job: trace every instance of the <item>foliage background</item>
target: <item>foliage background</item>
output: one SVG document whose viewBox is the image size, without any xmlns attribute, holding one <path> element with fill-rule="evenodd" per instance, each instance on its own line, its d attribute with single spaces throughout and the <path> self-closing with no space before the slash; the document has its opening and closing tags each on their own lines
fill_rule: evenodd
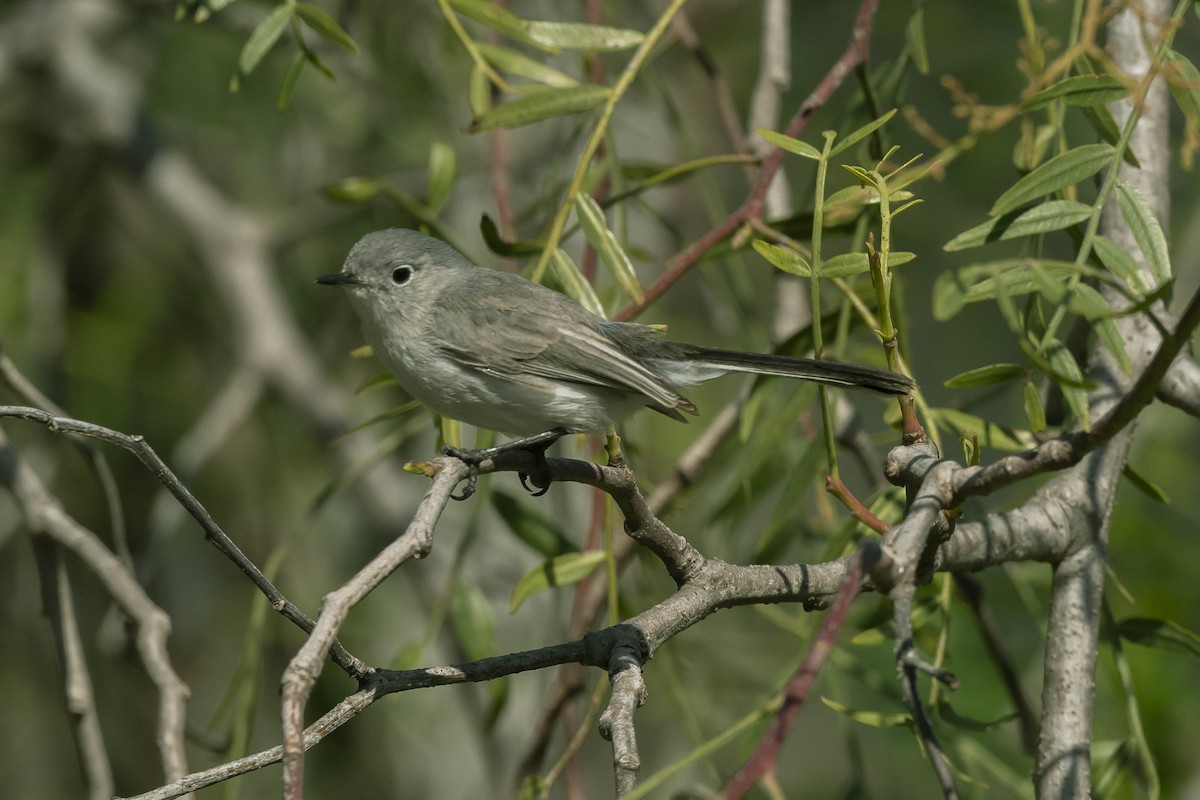
<svg viewBox="0 0 1200 800">
<path fill-rule="evenodd" d="M 349 176 L 380 178 L 418 198 L 425 192 L 430 142 L 446 142 L 457 154 L 458 178 L 440 221 L 479 263 L 498 265 L 477 234 L 481 213 L 495 214 L 486 138 L 466 133 L 468 60 L 433 4 L 367 2 L 332 9 L 364 50 L 358 57 L 321 48 L 338 80 L 304 74 L 286 111 L 274 104 L 291 52 L 278 46 L 234 94 L 227 89 L 240 47 L 268 5 L 240 2 L 205 24 L 177 23 L 163 4 L 78 4 L 116 13 L 105 55 L 142 76 L 146 140 L 180 149 L 230 198 L 272 226 L 277 279 L 308 342 L 347 395 L 376 368 L 345 354 L 361 342 L 345 299 L 312 285 L 314 276 L 335 271 L 358 235 L 413 219 L 385 202 L 350 207 L 330 202 L 323 189 Z M 76 417 L 145 436 L 168 459 L 230 373 L 241 349 L 227 307 L 184 229 L 146 190 L 130 154 L 69 134 L 53 117 L 71 112 L 62 98 L 7 90 L 0 102 L 0 330 L 6 351 L 33 381 Z M 340 474 L 329 435 L 282 392 L 270 391 L 188 484 L 254 560 L 277 564 L 277 584 L 310 612 L 406 522 L 373 516 L 351 488 L 313 505 Z M 132 458 L 111 453 L 144 583 L 173 618 L 172 654 L 192 690 L 191 715 L 223 737 L 232 725 L 221 704 L 230 690 L 248 699 L 248 750 L 277 742 L 277 676 L 301 639 L 203 540 L 191 520 L 154 514 L 158 485 Z M 493 697 L 486 686 L 451 687 L 391 698 L 325 742 L 307 759 L 311 795 L 477 797 L 510 785 L 550 674 L 516 676 L 494 726 L 484 726 Z M 539 594 L 510 617 L 505 610 L 513 584 L 539 560 L 483 501 L 457 506 L 442 522 L 432 557 L 392 577 L 353 614 L 341 639 L 369 662 L 431 664 L 464 659 L 473 632 L 455 627 L 452 600 L 482 596 L 491 605 L 497 653 L 563 639 L 570 592 Z M 897 247 L 919 255 L 901 270 L 911 364 L 933 404 L 965 404 L 1003 424 L 1022 424 L 1019 394 L 943 389 L 944 379 L 981 364 L 1022 359 L 994 310 L 981 304 L 943 324 L 928 313 L 931 282 L 944 269 L 967 261 L 940 248 L 953 235 L 981 221 L 996 196 L 1016 178 L 1011 156 L 1017 129 L 1010 125 L 953 162 L 945 179 L 920 185 L 925 203 L 899 223 Z M 651 701 L 637 715 L 645 776 L 686 753 L 769 698 L 802 655 L 808 616 L 787 608 L 726 610 L 674 641 L 647 667 Z M 1156 405 L 1143 417 L 1131 463 L 1172 499 L 1165 506 L 1126 485 L 1119 497 L 1111 542 L 1111 569 L 1137 605 L 1109 589 L 1119 615 L 1162 617 L 1199 631 L 1200 495 L 1195 491 L 1200 434 L 1181 413 Z M 8 722 L 0 736 L 0 784 L 13 797 L 72 797 L 82 791 L 30 548 L 8 496 L 0 496 L 0 617 L 8 634 L 0 677 Z M 805 796 L 928 797 L 935 788 L 906 729 L 866 727 L 813 702 L 791 742 L 782 784 Z M 925 3 L 932 71 L 910 77 L 904 100 L 944 133 L 961 130 L 939 78 L 950 74 L 986 102 L 1010 102 L 1025 85 L 1016 67 L 1021 27 L 1013 3 Z M 728 150 L 703 72 L 678 45 L 660 53 L 617 111 L 612 142 L 623 161 L 666 163 Z M 119 651 L 119 624 L 98 587 L 81 574 L 76 589 L 119 789 L 127 794 L 157 785 L 152 695 L 139 671 Z M 767 347 L 775 274 L 748 250 L 739 257 L 709 261 L 641 319 L 668 322 L 678 337 L 753 350 Z M 1195 760 L 1200 672 L 1195 656 L 1128 646 L 1139 700 L 1167 796 L 1200 796 Z M 695 180 L 651 191 L 628 218 L 628 241 L 644 280 L 746 194 L 739 168 L 726 166 Z M 575 163 L 583 117 L 544 122 L 509 134 L 513 191 L 522 234 L 536 235 Z M 668 520 L 709 554 L 747 562 L 775 495 L 719 513 L 716 500 L 737 497 L 739 448 L 730 445 L 705 492 L 690 494 Z M 1037 700 L 1048 567 L 1030 564 L 981 575 L 1029 697 Z M 744 112 L 758 69 L 758 7 L 696 1 L 687 12 Z M 941 719 L 954 762 L 978 781 L 965 791 L 998 797 L 1026 794 L 1030 767 L 1011 723 L 970 734 Z M 839 53 L 853 21 L 851 5 L 809 3 L 792 9 L 793 81 L 782 107 L 788 116 Z M 5 424 L 4 429 L 81 522 L 103 532 L 107 513 L 84 465 L 63 441 L 28 426 Z M 857 709 L 899 712 L 888 640 L 844 647 L 821 679 L 819 693 Z M 993 721 L 1008 711 L 967 609 L 955 605 L 947 662 L 965 683 L 951 701 L 964 716 Z M 1194 172 L 1176 171 L 1169 234 L 1182 298 L 1200 282 L 1200 194 Z M 696 431 L 645 415 L 626 435 L 644 483 L 660 481 Z M 776 559 L 816 561 L 844 515 L 812 489 Z M 579 542 L 592 504 L 587 490 L 559 486 L 534 506 Z M 1124 700 L 1109 660 L 1101 655 L 1096 738 L 1111 741 L 1125 736 Z M 754 739 L 744 738 L 672 780 L 675 792 L 715 783 L 733 770 Z M 621 579 L 623 610 L 642 609 L 670 588 L 665 575 L 646 559 Z M 872 44 L 875 64 L 897 56 L 913 5 L 884 2 Z M 583 749 L 583 780 L 601 797 L 609 788 L 608 745 L 592 734 Z M 864 120 L 846 111 L 854 90 L 846 86 L 808 130 L 851 130 Z M 636 3 L 606 3 L 606 21 L 644 31 L 657 11 Z M 397 396 L 382 388 L 354 398 L 348 425 L 393 406 Z M 422 458 L 434 452 L 433 428 L 421 424 L 390 459 Z M 1069 22 L 1070 3 L 1034 2 L 1040 24 L 1059 36 Z M 578 4 L 520 2 L 516 10 L 528 17 L 577 19 Z M 739 390 L 734 379 L 694 393 L 702 410 L 716 411 Z M 323 708 L 350 689 L 344 677 L 327 670 L 310 707 Z M 933 150 L 897 118 L 887 129 L 906 157 Z M 276 791 L 274 768 L 238 781 L 243 797 Z M 855 607 L 860 628 L 887 618 L 878 598 L 865 597 Z M 413 475 L 395 486 L 397 502 L 412 507 L 426 483 Z M 1200 25 L 1191 17 L 1175 48 L 1197 59 Z M 786 166 L 798 198 L 807 194 L 812 176 L 798 159 Z M 877 430 L 882 406 L 872 398 L 854 400 Z M 11 2 L 0 8 L 1 30 L 29 7 Z M 221 759 L 197 746 L 191 754 L 193 768 Z M 519 496 L 512 476 L 501 476 L 494 490 Z M 989 500 L 993 505 L 1017 502 L 1028 487 Z M 809 445 L 800 439 L 778 457 L 798 458 Z M 578 57 L 566 54 L 557 65 L 579 75 Z M 871 359 L 869 344 L 847 357 Z M 384 439 L 379 426 L 357 435 Z"/>
</svg>

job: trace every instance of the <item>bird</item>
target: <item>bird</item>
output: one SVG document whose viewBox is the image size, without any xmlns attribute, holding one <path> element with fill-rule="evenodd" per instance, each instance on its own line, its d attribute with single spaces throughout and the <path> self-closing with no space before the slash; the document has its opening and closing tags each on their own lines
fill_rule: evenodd
<svg viewBox="0 0 1200 800">
<path fill-rule="evenodd" d="M 532 450 L 540 460 L 552 442 L 567 434 L 604 431 L 644 407 L 682 422 L 700 411 L 683 393 L 683 388 L 732 372 L 780 376 L 898 396 L 912 392 L 916 382 L 904 375 L 873 367 L 828 360 L 727 350 L 668 340 L 657 327 L 603 319 L 562 294 L 516 274 L 479 267 L 447 243 L 414 230 L 392 228 L 366 234 L 351 248 L 340 273 L 318 277 L 317 284 L 345 287 L 373 352 L 404 390 L 435 413 L 482 428 L 522 437 L 504 445 L 478 450 L 444 447 L 442 452 L 462 459 L 471 469 L 462 499 L 474 492 L 480 462 L 512 448 Z"/>
</svg>

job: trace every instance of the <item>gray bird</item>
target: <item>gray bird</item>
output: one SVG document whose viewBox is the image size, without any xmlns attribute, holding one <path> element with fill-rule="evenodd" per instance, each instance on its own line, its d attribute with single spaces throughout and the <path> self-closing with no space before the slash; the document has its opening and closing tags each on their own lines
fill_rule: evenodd
<svg viewBox="0 0 1200 800">
<path fill-rule="evenodd" d="M 444 452 L 466 461 L 472 469 L 463 498 L 473 493 L 479 462 L 513 448 L 532 449 L 540 459 L 549 445 L 565 434 L 602 431 L 644 406 L 682 422 L 699 411 L 679 390 L 732 371 L 797 378 L 833 386 L 863 388 L 889 395 L 906 395 L 916 385 L 909 377 L 876 368 L 832 361 L 715 349 L 667 340 L 655 329 L 644 325 L 608 321 L 591 313 L 566 296 L 514 274 L 480 268 L 444 242 L 412 230 L 390 229 L 367 234 L 352 248 L 340 273 L 317 278 L 317 284 L 346 286 L 368 342 L 401 387 L 436 413 L 483 428 L 526 437 L 496 448 L 477 450 L 444 448 Z"/>
</svg>

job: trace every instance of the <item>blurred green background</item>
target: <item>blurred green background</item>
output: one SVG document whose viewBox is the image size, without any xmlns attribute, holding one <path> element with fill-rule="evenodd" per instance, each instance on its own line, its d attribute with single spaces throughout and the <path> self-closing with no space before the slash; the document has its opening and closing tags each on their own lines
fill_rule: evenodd
<svg viewBox="0 0 1200 800">
<path fill-rule="evenodd" d="M 306 70 L 285 111 L 275 106 L 295 46 L 277 45 L 232 94 L 228 87 L 244 42 L 271 5 L 240 1 L 204 23 L 180 22 L 163 2 L 43 1 L 0 5 L 0 341 L 19 369 L 73 416 L 147 438 L 252 560 L 267 565 L 286 596 L 310 612 L 405 526 L 428 481 L 398 472 L 399 463 L 433 455 L 436 430 L 423 413 L 335 438 L 404 399 L 392 386 L 354 393 L 379 367 L 348 354 L 362 342 L 345 299 L 312 283 L 337 269 L 352 243 L 367 231 L 416 221 L 394 202 L 336 203 L 325 190 L 353 176 L 381 182 L 415 199 L 426 195 L 430 146 L 442 142 L 455 152 L 458 177 L 437 221 L 481 265 L 503 266 L 480 237 L 480 216 L 496 216 L 488 136 L 467 133 L 470 62 L 434 3 L 347 2 L 325 7 L 362 47 L 357 57 L 308 37 L 337 80 Z M 140 579 L 172 618 L 171 657 L 191 689 L 190 719 L 219 746 L 192 745 L 192 769 L 223 762 L 235 730 L 249 753 L 278 743 L 278 676 L 302 639 L 162 496 L 157 482 L 128 454 L 105 448 L 116 474 Z M 511 589 L 542 557 L 515 537 L 486 494 L 445 514 L 430 558 L 405 565 L 353 612 L 340 638 L 356 655 L 382 667 L 462 661 L 484 634 L 454 611 L 480 599 L 491 612 L 491 650 L 503 653 L 566 639 L 572 590 L 539 594 L 508 615 Z M 310 796 L 463 798 L 509 794 L 553 673 L 512 677 L 493 725 L 487 723 L 497 696 L 486 686 L 448 687 L 385 699 L 308 754 Z M 925 202 L 899 220 L 892 246 L 918 255 L 901 269 L 904 338 L 914 372 L 932 404 L 964 408 L 1005 425 L 1024 425 L 1020 388 L 952 390 L 940 386 L 950 376 L 985 363 L 1022 360 L 993 307 L 982 303 L 944 323 L 928 313 L 932 280 L 975 256 L 941 251 L 946 240 L 982 219 L 1014 177 L 1015 124 L 987 136 L 916 192 Z M 668 644 L 646 668 L 651 701 L 636 715 L 645 777 L 765 703 L 799 661 L 816 620 L 795 607 L 724 610 Z M 212 432 L 204 413 L 250 356 L 226 280 L 209 268 L 207 248 L 153 189 L 146 168 L 167 151 L 185 159 L 221 198 L 265 235 L 269 276 L 323 389 L 339 399 L 322 414 L 296 388 L 268 379 L 204 461 L 187 470 L 189 442 Z M 850 526 L 817 484 L 790 483 L 817 475 L 821 444 L 804 436 L 815 416 L 782 440 L 734 436 L 703 483 L 674 505 L 667 521 L 706 553 L 744 564 L 765 552 L 776 562 L 818 561 Z M 1117 616 L 1158 617 L 1200 631 L 1195 565 L 1200 562 L 1200 433 L 1181 412 L 1155 405 L 1140 420 L 1131 464 L 1171 499 L 1163 505 L 1126 484 L 1112 522 L 1111 570 L 1129 596 L 1109 590 Z M 8 634 L 0 671 L 7 723 L 0 735 L 0 787 L 16 798 L 82 797 L 50 627 L 42 615 L 31 546 L 11 497 L 0 494 L 0 617 Z M 914 9 L 923 7 L 930 72 L 909 71 L 895 103 L 910 106 L 951 139 L 964 133 L 941 78 L 951 75 L 985 104 L 1012 103 L 1026 84 L 1017 67 L 1022 31 L 1016 3 L 883 3 L 874 31 L 872 65 L 881 72 L 901 55 Z M 788 744 L 778 780 L 788 796 L 923 798 L 937 789 L 908 730 L 862 724 L 812 698 Z M 608 157 L 663 165 L 730 150 L 705 73 L 678 42 L 658 52 L 616 112 Z M 155 694 L 124 646 L 121 623 L 97 581 L 72 561 L 79 613 L 119 793 L 133 794 L 161 783 L 154 737 Z M 760 350 L 768 347 L 776 271 L 751 251 L 707 261 L 640 318 L 700 343 Z M 1200 796 L 1193 720 L 1200 714 L 1198 655 L 1125 645 L 1166 796 Z M 742 202 L 749 184 L 738 166 L 646 192 L 622 219 L 623 239 L 646 285 L 660 274 L 662 263 Z M 505 134 L 518 233 L 541 235 L 590 127 L 585 114 L 540 123 Z M 1016 564 L 979 576 L 1029 697 L 1037 705 L 1049 568 Z M 935 717 L 967 797 L 1028 796 L 1031 763 L 1010 721 L 983 730 Z M 760 7 L 696 0 L 686 13 L 744 116 L 759 68 Z M 70 444 L 39 427 L 5 420 L 3 430 L 77 519 L 107 538 L 107 510 L 90 474 Z M 888 635 L 851 642 L 849 630 L 816 691 L 854 710 L 900 713 Z M 967 607 L 956 603 L 949 619 L 935 618 L 920 645 L 931 653 L 938 627 L 949 624 L 948 664 L 964 683 L 950 701 L 961 716 L 992 722 L 1010 711 Z M 792 79 L 779 128 L 842 51 L 854 18 L 852 4 L 796 3 L 791 11 Z M 647 489 L 668 477 L 675 459 L 741 386 L 732 378 L 693 393 L 705 416 L 685 428 L 647 414 L 624 431 L 633 462 Z M 1174 152 L 1170 230 L 1179 299 L 1200 284 L 1200 185 Z M 525 500 L 512 474 L 490 484 L 546 518 L 582 547 L 594 500 L 582 486 L 556 486 L 541 500 Z M 752 749 L 757 730 L 673 776 L 659 796 L 708 796 Z M 1097 743 L 1128 737 L 1123 694 L 1106 647 L 1097 672 Z M 620 580 L 622 616 L 647 608 L 673 588 L 656 561 L 639 556 Z M 593 732 L 580 751 L 579 779 L 594 798 L 611 792 L 610 747 Z M 828 128 L 847 132 L 866 122 L 849 81 L 807 129 L 810 143 Z M 259 797 L 279 791 L 277 766 L 199 794 Z M 646 31 L 661 4 L 604 3 L 605 23 Z M 336 670 L 327 668 L 309 705 L 311 719 L 354 689 Z M 903 159 L 937 150 L 897 116 L 885 131 Z M 1039 24 L 1061 43 L 1071 22 L 1069 2 L 1032 2 Z M 514 2 L 513 10 L 529 18 L 582 19 L 581 3 Z M 384 493 L 354 481 L 354 467 L 378 449 L 391 480 Z M 793 158 L 785 165 L 799 211 L 811 208 L 811 169 Z M 891 440 L 876 398 L 853 398 L 882 452 Z M 889 616 L 879 597 L 865 596 L 854 610 L 854 630 L 881 625 Z M 967 519 L 1017 503 L 1032 490 L 1025 486 L 968 506 Z M 793 386 L 766 385 L 763 418 L 797 401 Z M 1197 60 L 1200 25 L 1191 14 L 1175 48 Z M 845 357 L 879 363 L 878 348 L 859 330 Z M 114 97 L 78 96 L 85 81 L 63 65 L 75 65 Z M 754 482 L 748 470 L 768 457 L 791 467 Z M 549 60 L 577 78 L 585 74 L 577 53 Z M 605 275 L 597 288 L 611 311 L 624 303 Z M 845 232 L 827 237 L 828 253 L 860 246 Z M 851 469 L 852 489 L 870 497 L 868 476 Z M 1067 128 L 1074 144 L 1092 140 L 1083 125 Z M 627 56 L 604 56 L 609 81 Z M 115 134 L 93 109 L 116 110 Z M 1069 253 L 1065 236 L 1046 252 Z M 1126 779 L 1114 796 L 1136 796 Z M 833 189 L 853 183 L 839 169 Z M 587 456 L 582 442 L 559 449 Z M 563 749 L 560 725 L 550 761 Z"/>
</svg>

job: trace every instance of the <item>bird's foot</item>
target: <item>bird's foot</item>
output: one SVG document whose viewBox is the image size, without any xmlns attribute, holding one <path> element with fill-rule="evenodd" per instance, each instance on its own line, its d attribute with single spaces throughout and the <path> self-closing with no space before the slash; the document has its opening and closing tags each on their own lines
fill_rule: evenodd
<svg viewBox="0 0 1200 800">
<path fill-rule="evenodd" d="M 451 494 L 451 498 L 459 501 L 467 499 L 473 495 L 477 488 L 480 464 L 508 452 L 523 451 L 531 453 L 537 461 L 537 469 L 532 473 L 518 472 L 521 485 L 534 496 L 543 496 L 548 490 L 551 482 L 545 454 L 547 449 L 557 440 L 568 433 L 566 429 L 558 428 L 552 430 L 491 447 L 479 449 L 469 449 L 443 445 L 440 449 L 441 453 L 464 462 L 468 467 L 468 475 L 462 493 L 458 495 Z M 531 488 L 527 481 L 532 479 L 537 489 Z"/>
</svg>

